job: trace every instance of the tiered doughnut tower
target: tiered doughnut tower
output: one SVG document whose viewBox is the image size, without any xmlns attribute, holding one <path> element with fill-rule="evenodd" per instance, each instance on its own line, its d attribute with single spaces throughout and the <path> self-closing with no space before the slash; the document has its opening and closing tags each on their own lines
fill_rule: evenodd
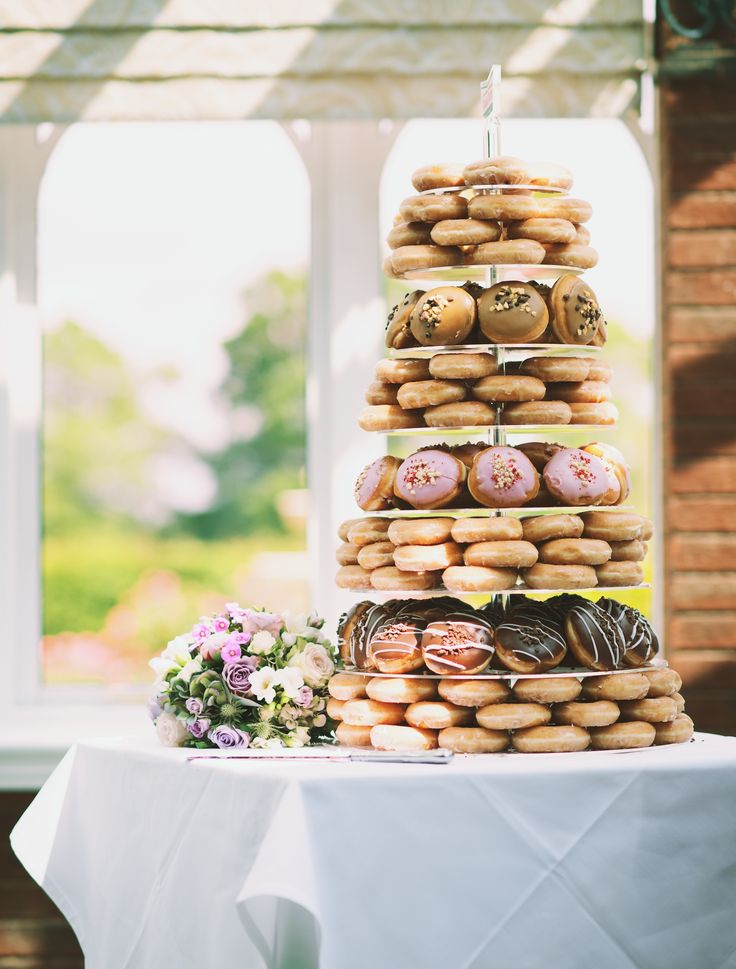
<svg viewBox="0 0 736 969">
<path fill-rule="evenodd" d="M 387 241 L 393 249 L 385 268 L 390 277 L 424 281 L 430 289 L 410 292 L 391 313 L 387 326 L 387 358 L 379 363 L 359 425 L 368 432 L 421 439 L 408 457 L 383 456 L 360 472 L 354 494 L 364 517 L 342 523 L 336 583 L 360 600 L 340 619 L 341 668 L 331 680 L 329 709 L 339 744 L 406 751 L 445 747 L 457 753 L 538 752 L 635 749 L 690 740 L 694 724 L 684 713 L 680 677 L 660 658 L 657 638 L 643 614 L 609 597 L 588 595 L 641 587 L 651 523 L 626 506 L 631 481 L 624 457 L 606 442 L 571 446 L 536 439 L 551 432 L 589 439 L 593 430 L 611 430 L 617 417 L 609 392 L 610 369 L 600 356 L 607 332 L 597 298 L 580 274 L 597 260 L 584 224 L 592 214 L 588 203 L 568 198 L 573 176 L 556 165 L 529 165 L 519 159 L 494 157 L 469 165 L 429 165 L 412 176 L 416 195 L 406 200 Z"/>
</svg>

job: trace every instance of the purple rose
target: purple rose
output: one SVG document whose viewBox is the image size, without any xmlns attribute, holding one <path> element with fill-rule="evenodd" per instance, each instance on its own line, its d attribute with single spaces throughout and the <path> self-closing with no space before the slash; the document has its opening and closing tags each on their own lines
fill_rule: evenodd
<svg viewBox="0 0 736 969">
<path fill-rule="evenodd" d="M 251 689 L 250 684 L 250 675 L 257 667 L 257 661 L 252 657 L 244 657 L 232 663 L 226 664 L 223 670 L 222 676 L 225 683 L 232 693 L 241 696 L 245 696 L 249 694 Z"/>
<path fill-rule="evenodd" d="M 150 719 L 154 721 L 163 713 L 163 704 L 167 697 L 163 694 L 158 694 L 160 695 L 150 697 L 147 702 L 147 708 Z"/>
<path fill-rule="evenodd" d="M 294 700 L 295 704 L 301 707 L 309 707 L 313 700 L 313 692 L 311 688 L 307 686 L 303 686 L 298 691 Z"/>
<path fill-rule="evenodd" d="M 209 731 L 208 738 L 220 749 L 231 749 L 248 746 L 250 742 L 250 734 L 227 725 L 222 725 Z"/>
<path fill-rule="evenodd" d="M 202 739 L 210 728 L 211 721 L 205 718 L 201 718 L 194 721 L 194 722 L 187 725 L 187 729 L 196 740 Z"/>
<path fill-rule="evenodd" d="M 189 697 L 185 702 L 185 707 L 190 714 L 197 716 L 203 711 L 203 703 L 199 698 L 193 697 Z"/>
</svg>

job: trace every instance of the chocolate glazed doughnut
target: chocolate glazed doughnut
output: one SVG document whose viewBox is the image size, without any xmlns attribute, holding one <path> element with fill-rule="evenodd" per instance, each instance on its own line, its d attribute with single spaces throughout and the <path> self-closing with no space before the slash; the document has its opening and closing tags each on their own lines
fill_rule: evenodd
<svg viewBox="0 0 736 969">
<path fill-rule="evenodd" d="M 495 630 L 494 638 L 497 657 L 506 668 L 515 672 L 528 674 L 544 672 L 560 664 L 567 653 L 567 646 L 560 628 L 551 618 L 549 613 L 528 602 L 520 609 L 514 610 Z"/>
<path fill-rule="evenodd" d="M 626 647 L 622 630 L 608 612 L 591 602 L 584 602 L 570 609 L 564 621 L 565 639 L 570 650 L 581 665 L 597 671 L 608 671 L 618 668 L 622 663 Z"/>
<path fill-rule="evenodd" d="M 420 668 L 423 664 L 421 645 L 422 632 L 426 623 L 421 617 L 403 614 L 399 617 L 386 619 L 375 631 L 368 642 L 368 654 L 378 670 L 385 673 L 406 673 Z"/>
<path fill-rule="evenodd" d="M 348 652 L 351 663 L 359 669 L 372 670 L 376 668 L 375 663 L 369 651 L 369 645 L 378 628 L 392 618 L 393 613 L 387 604 L 376 604 L 370 603 L 369 608 L 360 612 L 350 631 L 348 646 Z"/>
<path fill-rule="evenodd" d="M 634 667 L 646 665 L 659 653 L 659 644 L 657 636 L 648 621 L 643 614 L 634 608 L 609 598 L 602 598 L 597 601 L 598 606 L 606 611 L 614 620 L 621 630 L 625 644 L 625 652 L 623 658 L 624 665 Z"/>
<path fill-rule="evenodd" d="M 489 665 L 494 651 L 492 626 L 482 615 L 462 612 L 447 613 L 444 619 L 430 622 L 424 631 L 422 638 L 422 648 L 425 665 L 434 673 L 443 674 L 472 674 L 481 672 Z"/>
</svg>

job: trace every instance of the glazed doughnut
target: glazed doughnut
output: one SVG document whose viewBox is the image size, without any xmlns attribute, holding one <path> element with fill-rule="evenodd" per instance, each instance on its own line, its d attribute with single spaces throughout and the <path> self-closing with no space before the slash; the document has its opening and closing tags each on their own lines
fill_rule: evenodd
<svg viewBox="0 0 736 969">
<path fill-rule="evenodd" d="M 435 681 L 420 677 L 406 678 L 398 676 L 376 677 L 369 680 L 366 685 L 366 692 L 369 698 L 384 703 L 410 704 L 436 698 L 437 692 L 437 685 Z"/>
<path fill-rule="evenodd" d="M 405 409 L 398 405 L 387 404 L 385 405 L 373 405 L 366 408 L 359 417 L 359 425 L 363 430 L 373 432 L 420 427 L 425 425 L 421 410 L 416 411 Z"/>
<path fill-rule="evenodd" d="M 409 572 L 403 571 L 394 566 L 388 566 L 379 568 L 367 573 L 368 577 L 367 586 L 371 586 L 378 591 L 426 591 L 435 587 L 438 583 L 438 576 L 431 572 Z"/>
<path fill-rule="evenodd" d="M 562 401 L 548 400 L 538 400 L 504 405 L 502 416 L 503 423 L 510 425 L 566 425 L 572 422 L 572 414 L 569 405 Z"/>
<path fill-rule="evenodd" d="M 358 546 L 368 545 L 377 542 L 385 541 L 391 523 L 390 519 L 376 517 L 374 518 L 356 519 L 348 523 L 347 537 L 349 542 Z"/>
<path fill-rule="evenodd" d="M 592 380 L 584 380 L 579 382 L 561 383 L 554 387 L 554 394 L 556 398 L 571 403 L 598 403 L 610 400 L 611 393 L 609 385 L 605 382 Z"/>
<path fill-rule="evenodd" d="M 518 519 L 506 516 L 496 516 L 498 517 L 457 519 L 453 521 L 451 528 L 452 537 L 455 541 L 467 544 L 483 542 L 510 541 L 521 539 L 523 533 L 522 524 Z"/>
<path fill-rule="evenodd" d="M 421 346 L 441 346 L 461 344 L 469 337 L 477 318 L 477 307 L 475 298 L 464 288 L 455 286 L 441 286 L 428 291 L 422 296 L 413 309 L 410 320 L 411 334 Z"/>
<path fill-rule="evenodd" d="M 591 343 L 603 318 L 599 303 L 593 291 L 584 280 L 572 274 L 564 274 L 555 283 L 549 296 L 551 324 L 554 334 L 560 342 L 567 344 L 586 344 Z"/>
<path fill-rule="evenodd" d="M 462 259 L 463 265 L 468 266 L 507 264 L 538 264 L 544 261 L 545 249 L 541 244 L 531 240 L 519 239 L 484 243 L 476 246 L 464 252 Z"/>
<path fill-rule="evenodd" d="M 608 543 L 600 540 L 580 538 L 561 538 L 551 540 L 542 544 L 539 550 L 539 558 L 541 562 L 560 565 L 598 565 L 607 562 L 611 557 L 611 549 Z"/>
<path fill-rule="evenodd" d="M 680 675 L 673 669 L 665 667 L 655 669 L 642 671 L 642 675 L 648 680 L 649 686 L 648 696 L 654 698 L 673 695 L 679 691 L 682 685 L 682 681 Z"/>
<path fill-rule="evenodd" d="M 689 741 L 693 735 L 694 729 L 694 725 L 692 719 L 685 714 L 680 713 L 673 721 L 654 725 L 655 733 L 654 745 L 685 743 Z"/>
<path fill-rule="evenodd" d="M 495 357 L 489 353 L 464 353 L 440 353 L 432 357 L 429 362 L 429 370 L 431 375 L 436 378 L 455 380 L 476 380 L 496 374 L 498 367 Z"/>
<path fill-rule="evenodd" d="M 552 677 L 521 679 L 517 680 L 513 688 L 514 695 L 519 701 L 533 702 L 545 704 L 563 703 L 575 700 L 581 692 L 581 682 L 573 677 Z"/>
<path fill-rule="evenodd" d="M 565 589 L 582 589 L 595 587 L 598 583 L 595 568 L 584 565 L 558 565 L 544 564 L 539 562 L 530 568 L 522 571 L 521 576 L 525 584 L 532 589 L 548 589 L 552 590 Z"/>
<path fill-rule="evenodd" d="M 529 167 L 525 161 L 513 156 L 498 156 L 473 162 L 466 165 L 463 172 L 465 184 L 470 185 L 512 185 L 529 183 Z"/>
<path fill-rule="evenodd" d="M 336 552 L 336 559 L 339 565 L 354 565 L 359 564 L 358 559 L 358 553 L 359 547 L 353 543 L 343 542 L 338 548 Z"/>
<path fill-rule="evenodd" d="M 542 187 L 548 187 L 557 188 L 567 191 L 572 187 L 573 181 L 573 176 L 569 169 L 556 163 L 538 162 L 534 162 L 529 167 L 530 184 Z"/>
<path fill-rule="evenodd" d="M 553 713 L 556 723 L 573 725 L 587 728 L 605 726 L 609 725 L 617 720 L 620 712 L 617 704 L 609 700 L 596 700 L 598 701 L 568 702 L 560 703 L 554 706 Z"/>
<path fill-rule="evenodd" d="M 473 723 L 473 713 L 470 709 L 454 705 L 446 701 L 419 701 L 409 706 L 406 710 L 405 718 L 407 723 L 412 726 L 428 729 L 443 729 L 447 727 L 467 725 Z"/>
<path fill-rule="evenodd" d="M 517 446 L 529 459 L 537 471 L 541 473 L 548 462 L 557 452 L 564 449 L 565 445 L 549 442 L 534 441 L 522 443 Z"/>
<path fill-rule="evenodd" d="M 358 477 L 354 489 L 354 496 L 357 504 L 363 511 L 380 511 L 392 507 L 394 495 L 393 491 L 396 474 L 401 462 L 398 458 L 391 456 L 385 456 L 375 460 L 363 468 Z"/>
<path fill-rule="evenodd" d="M 363 569 L 370 570 L 387 566 L 394 565 L 394 560 L 393 556 L 394 550 L 394 546 L 392 542 L 388 541 L 383 541 L 360 547 L 357 555 L 358 559 L 358 563 Z"/>
<path fill-rule="evenodd" d="M 546 390 L 545 384 L 540 380 L 534 377 L 517 375 L 492 375 L 479 380 L 472 386 L 472 393 L 475 398 L 484 401 L 496 402 L 517 401 L 539 401 L 544 397 Z"/>
<path fill-rule="evenodd" d="M 371 727 L 367 726 L 360 726 L 350 725 L 343 722 L 338 724 L 335 733 L 336 739 L 339 745 L 350 747 L 371 747 Z"/>
<path fill-rule="evenodd" d="M 338 536 L 342 542 L 349 543 L 349 529 L 353 526 L 369 519 L 350 519 L 342 522 L 338 529 Z"/>
<path fill-rule="evenodd" d="M 392 264 L 392 254 L 389 254 L 383 261 L 382 266 L 382 270 L 385 276 L 395 279 L 403 279 L 402 274 L 395 271 Z"/>
<path fill-rule="evenodd" d="M 416 290 L 405 295 L 401 301 L 394 306 L 387 318 L 385 344 L 388 348 L 401 349 L 413 346 L 415 342 L 410 329 L 410 320 L 411 314 L 417 302 L 424 294 L 424 290 Z"/>
<path fill-rule="evenodd" d="M 515 568 L 530 567 L 537 561 L 538 553 L 536 546 L 526 541 L 521 540 L 503 541 L 496 540 L 470 544 L 464 551 L 464 560 L 466 565 L 490 568 Z"/>
<path fill-rule="evenodd" d="M 426 359 L 384 359 L 379 362 L 375 371 L 375 378 L 383 382 L 393 384 L 402 384 L 408 382 L 425 380 L 430 377 L 429 365 Z"/>
<path fill-rule="evenodd" d="M 655 738 L 655 728 L 649 723 L 638 721 L 625 722 L 619 721 L 608 726 L 591 728 L 590 733 L 592 750 L 610 750 L 644 748 L 651 746 Z"/>
<path fill-rule="evenodd" d="M 494 753 L 506 750 L 509 744 L 509 734 L 504 731 L 494 731 L 479 727 L 449 727 L 439 731 L 438 742 L 440 747 L 458 753 L 466 754 L 485 753 Z"/>
<path fill-rule="evenodd" d="M 328 691 L 331 697 L 340 701 L 347 701 L 365 697 L 366 677 L 347 673 L 335 673 L 328 682 Z"/>
<path fill-rule="evenodd" d="M 642 584 L 644 580 L 644 572 L 639 562 L 625 561 L 611 561 L 595 567 L 599 586 L 634 586 Z"/>
<path fill-rule="evenodd" d="M 612 552 L 611 561 L 624 561 L 641 562 L 646 558 L 648 547 L 646 543 L 636 539 L 628 541 L 614 542 L 610 544 Z"/>
<path fill-rule="evenodd" d="M 478 427 L 496 425 L 496 410 L 485 402 L 470 400 L 453 403 L 449 403 L 426 409 L 423 414 L 424 422 L 428 427 Z"/>
<path fill-rule="evenodd" d="M 418 245 L 414 246 L 403 246 L 392 251 L 390 259 L 392 271 L 398 279 L 405 273 L 432 268 L 439 268 L 458 265 L 462 263 L 463 259 L 462 251 L 457 247 L 442 247 L 434 245 Z"/>
<path fill-rule="evenodd" d="M 640 515 L 622 512 L 606 512 L 592 511 L 581 514 L 584 524 L 584 533 L 585 537 L 600 539 L 610 542 L 630 541 L 641 537 L 644 520 Z"/>
<path fill-rule="evenodd" d="M 618 410 L 615 405 L 609 402 L 591 403 L 574 402 L 569 404 L 572 414 L 571 424 L 580 424 L 612 425 L 616 423 L 618 419 Z"/>
<path fill-rule="evenodd" d="M 648 697 L 637 700 L 621 701 L 621 720 L 639 720 L 651 723 L 660 723 L 672 721 L 678 716 L 677 702 L 671 696 Z"/>
<path fill-rule="evenodd" d="M 677 709 L 678 715 L 684 712 L 685 708 L 685 701 L 683 696 L 679 692 L 672 695 L 671 699 L 675 700 Z"/>
<path fill-rule="evenodd" d="M 510 223 L 507 230 L 510 239 L 529 239 L 546 244 L 568 244 L 575 241 L 576 231 L 573 223 L 565 219 L 553 218 L 534 218 Z"/>
<path fill-rule="evenodd" d="M 464 185 L 464 166 L 460 163 L 439 163 L 437 164 L 423 166 L 414 171 L 411 177 L 412 186 L 419 192 L 448 187 L 458 187 Z"/>
<path fill-rule="evenodd" d="M 388 529 L 388 538 L 396 546 L 433 545 L 450 541 L 453 519 L 449 518 L 426 518 L 424 519 L 397 519 L 391 522 Z"/>
<path fill-rule="evenodd" d="M 431 229 L 431 240 L 439 245 L 460 246 L 476 245 L 499 240 L 501 236 L 501 225 L 496 221 L 487 221 L 467 218 L 438 221 Z"/>
<path fill-rule="evenodd" d="M 405 726 L 380 725 L 373 728 L 370 734 L 372 747 L 379 750 L 396 751 L 408 751 L 425 750 L 437 748 L 438 744 L 436 731 Z"/>
<path fill-rule="evenodd" d="M 338 700 L 333 697 L 329 697 L 327 701 L 325 711 L 327 716 L 332 719 L 338 721 L 342 721 L 342 709 L 347 701 L 343 700 Z"/>
<path fill-rule="evenodd" d="M 393 404 L 397 404 L 397 397 L 398 389 L 397 385 L 385 383 L 380 381 L 372 381 L 369 385 L 366 391 L 365 396 L 366 403 L 370 405 Z"/>
<path fill-rule="evenodd" d="M 409 410 L 416 409 L 421 409 L 464 400 L 466 393 L 465 384 L 460 381 L 454 381 L 434 379 L 424 381 L 410 382 L 403 384 L 399 387 L 397 400 L 401 407 Z"/>
<path fill-rule="evenodd" d="M 338 588 L 358 590 L 368 589 L 371 585 L 371 572 L 363 568 L 359 564 L 341 566 L 336 573 L 335 582 Z"/>
<path fill-rule="evenodd" d="M 595 671 L 602 672 L 613 670 L 620 666 L 625 652 L 626 644 L 622 630 L 608 612 L 597 604 L 585 600 L 581 600 L 567 611 L 564 620 L 564 631 L 566 643 L 577 661 L 583 666 Z"/>
<path fill-rule="evenodd" d="M 516 730 L 548 723 L 551 719 L 551 713 L 549 707 L 535 703 L 526 703 L 513 702 L 509 703 L 494 703 L 480 708 L 476 714 L 478 724 L 489 729 L 500 730 Z"/>
<path fill-rule="evenodd" d="M 542 216 L 540 199 L 530 195 L 517 195 L 481 194 L 473 197 L 468 204 L 468 214 L 472 219 L 500 221 L 505 223 L 515 221 L 524 221 Z"/>
<path fill-rule="evenodd" d="M 525 540 L 536 544 L 552 540 L 574 538 L 580 538 L 583 533 L 583 520 L 577 515 L 560 514 L 562 515 L 545 515 L 522 519 L 520 523 Z"/>
<path fill-rule="evenodd" d="M 641 518 L 642 523 L 641 532 L 639 536 L 643 541 L 650 541 L 653 536 L 653 525 L 652 521 L 644 517 Z"/>
<path fill-rule="evenodd" d="M 439 544 L 427 545 L 405 545 L 395 548 L 393 555 L 394 565 L 403 572 L 419 572 L 443 570 L 449 567 L 463 564 L 463 553 L 461 547 L 452 541 Z"/>
<path fill-rule="evenodd" d="M 401 217 L 408 222 L 414 221 L 435 223 L 445 220 L 453 220 L 466 218 L 468 211 L 467 199 L 457 193 L 410 196 L 401 203 L 399 210 Z"/>
<path fill-rule="evenodd" d="M 588 700 L 613 700 L 618 701 L 642 699 L 647 695 L 649 684 L 645 676 L 637 672 L 606 676 L 586 677 L 582 684 L 582 695 Z"/>
<path fill-rule="evenodd" d="M 430 448 L 413 453 L 404 460 L 397 471 L 394 486 L 394 490 L 397 497 L 417 509 L 441 508 L 450 504 L 460 495 L 467 476 L 467 469 L 460 460 L 443 450 Z"/>
<path fill-rule="evenodd" d="M 468 679 L 449 678 L 440 680 L 438 688 L 440 696 L 452 703 L 464 707 L 480 707 L 506 700 L 510 693 L 508 685 L 500 680 L 485 680 L 472 677 Z"/>
<path fill-rule="evenodd" d="M 596 267 L 599 258 L 597 250 L 590 246 L 575 243 L 567 244 L 561 244 L 553 243 L 546 246 L 546 252 L 543 262 L 547 264 L 586 269 Z"/>
<path fill-rule="evenodd" d="M 594 358 L 590 360 L 590 368 L 586 379 L 608 383 L 611 381 L 613 371 L 611 366 L 606 360 Z"/>
<path fill-rule="evenodd" d="M 587 226 L 580 224 L 574 223 L 576 231 L 576 236 L 574 241 L 579 244 L 588 245 L 591 240 L 591 233 Z"/>
<path fill-rule="evenodd" d="M 412 222 L 402 222 L 395 224 L 389 232 L 386 241 L 391 250 L 406 246 L 427 245 L 432 244 L 431 231 L 431 224 L 424 222 L 416 221 Z"/>
<path fill-rule="evenodd" d="M 551 357 L 531 357 L 524 360 L 521 364 L 521 371 L 549 383 L 585 381 L 589 375 L 591 363 L 584 358 L 568 357 Z"/>
<path fill-rule="evenodd" d="M 496 508 L 521 506 L 536 496 L 539 490 L 539 476 L 528 458 L 520 450 L 505 446 L 493 446 L 477 454 L 468 475 L 468 487 L 473 498 L 484 506 Z"/>
<path fill-rule="evenodd" d="M 518 751 L 524 753 L 539 753 L 576 752 L 586 750 L 590 744 L 590 736 L 587 731 L 580 727 L 572 725 L 544 725 L 523 729 L 515 732 L 512 736 L 512 746 Z"/>
<path fill-rule="evenodd" d="M 481 567 L 465 566 L 455 566 L 447 569 L 443 574 L 443 583 L 450 592 L 457 593 L 474 593 L 497 592 L 512 588 L 517 584 L 517 572 L 511 569 L 493 569 Z"/>
<path fill-rule="evenodd" d="M 561 218 L 577 224 L 589 221 L 593 212 L 592 207 L 587 201 L 561 196 L 538 198 L 541 218 Z"/>
</svg>

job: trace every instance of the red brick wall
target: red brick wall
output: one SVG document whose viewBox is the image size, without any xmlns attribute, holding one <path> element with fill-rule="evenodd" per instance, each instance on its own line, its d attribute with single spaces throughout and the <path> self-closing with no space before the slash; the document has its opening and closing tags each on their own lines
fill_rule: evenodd
<svg viewBox="0 0 736 969">
<path fill-rule="evenodd" d="M 667 633 L 670 660 L 683 676 L 687 705 L 700 729 L 736 735 L 736 85 L 735 78 L 711 73 L 696 77 L 664 78 L 660 83 L 663 208 L 663 340 L 666 554 L 665 558 Z"/>
</svg>

